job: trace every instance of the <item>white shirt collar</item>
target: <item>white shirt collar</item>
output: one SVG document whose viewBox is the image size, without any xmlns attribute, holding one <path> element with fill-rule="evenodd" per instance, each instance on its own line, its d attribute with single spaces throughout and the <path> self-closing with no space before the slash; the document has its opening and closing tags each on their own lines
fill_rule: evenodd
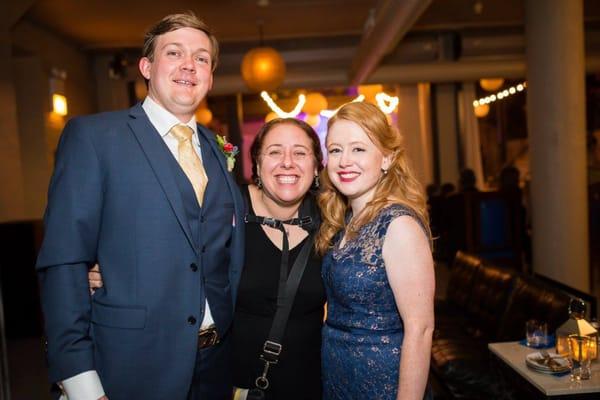
<svg viewBox="0 0 600 400">
<path fill-rule="evenodd" d="M 150 97 L 148 95 L 144 100 L 142 106 L 152 124 L 161 136 L 162 137 L 167 135 L 172 127 L 182 123 L 180 120 L 160 105 Z M 193 130 L 195 137 L 197 134 L 197 126 L 195 116 L 191 116 L 193 117 L 185 124 Z"/>
</svg>

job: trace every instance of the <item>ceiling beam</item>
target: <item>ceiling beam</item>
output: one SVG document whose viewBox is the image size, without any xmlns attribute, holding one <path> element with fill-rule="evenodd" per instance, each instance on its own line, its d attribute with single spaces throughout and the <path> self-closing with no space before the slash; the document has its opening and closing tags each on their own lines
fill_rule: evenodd
<svg viewBox="0 0 600 400">
<path fill-rule="evenodd" d="M 10 30 L 21 18 L 31 7 L 35 2 L 34 0 L 9 1 L 7 0 L 0 3 L 0 28 L 6 30 Z"/>
<path fill-rule="evenodd" d="M 401 39 L 431 3 L 431 0 L 386 0 L 381 3 L 381 7 L 376 12 L 372 28 L 364 33 L 359 46 L 355 54 L 349 73 L 349 78 L 351 85 L 357 85 L 366 80 L 369 76 L 377 67 L 384 56 L 396 46 Z"/>
<path fill-rule="evenodd" d="M 412 84 L 422 82 L 429 82 L 434 83 L 476 81 L 486 77 L 502 77 L 512 79 L 525 79 L 526 69 L 525 59 L 521 57 L 510 60 L 481 60 L 446 62 L 418 63 L 401 65 L 386 65 L 379 67 L 365 83 L 398 84 Z M 325 70 L 309 73 L 298 71 L 292 71 L 286 75 L 282 88 L 298 88 L 341 87 L 347 85 L 344 70 Z M 213 88 L 209 94 L 216 95 L 222 95 L 236 93 L 250 93 L 239 74 L 218 76 L 215 80 Z M 600 73 L 600 55 L 587 55 L 585 64 L 587 73 Z"/>
</svg>

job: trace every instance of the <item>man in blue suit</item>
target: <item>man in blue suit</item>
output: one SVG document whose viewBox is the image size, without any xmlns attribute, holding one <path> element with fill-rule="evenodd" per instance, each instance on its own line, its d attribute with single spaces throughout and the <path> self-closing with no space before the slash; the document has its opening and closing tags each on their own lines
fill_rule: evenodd
<svg viewBox="0 0 600 400">
<path fill-rule="evenodd" d="M 48 344 L 50 379 L 61 386 L 69 400 L 196 399 L 225 399 L 231 396 L 228 345 L 228 336 L 243 259 L 243 201 L 213 133 L 195 123 L 194 112 L 211 87 L 218 56 L 218 43 L 206 25 L 191 14 L 178 14 L 165 17 L 147 33 L 139 68 L 148 84 L 148 95 L 144 102 L 128 110 L 74 118 L 65 127 L 59 144 L 45 218 L 46 232 L 37 263 Z M 98 262 L 102 267 L 104 287 L 90 295 L 87 276 L 89 267 Z M 177 133 L 175 126 L 190 134 L 184 137 Z"/>
</svg>

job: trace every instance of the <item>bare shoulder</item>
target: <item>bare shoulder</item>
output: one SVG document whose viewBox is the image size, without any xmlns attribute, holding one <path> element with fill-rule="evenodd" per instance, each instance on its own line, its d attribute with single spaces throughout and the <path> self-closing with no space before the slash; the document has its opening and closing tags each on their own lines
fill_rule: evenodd
<svg viewBox="0 0 600 400">
<path fill-rule="evenodd" d="M 429 247 L 429 239 L 421 223 L 412 215 L 405 214 L 395 217 L 389 224 L 385 238 L 385 244 L 399 245 L 402 244 L 423 244 Z"/>
<path fill-rule="evenodd" d="M 383 245 L 382 252 L 386 269 L 396 271 L 401 270 L 405 273 L 410 270 L 419 271 L 423 272 L 432 268 L 433 262 L 429 239 L 422 226 L 419 221 L 412 216 L 408 215 L 403 215 L 395 218 L 391 221 L 386 234 Z"/>
</svg>

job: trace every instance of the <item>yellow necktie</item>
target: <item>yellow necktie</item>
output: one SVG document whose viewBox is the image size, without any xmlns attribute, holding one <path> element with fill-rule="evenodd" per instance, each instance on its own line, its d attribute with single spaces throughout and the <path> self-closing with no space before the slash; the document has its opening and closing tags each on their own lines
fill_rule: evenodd
<svg viewBox="0 0 600 400">
<path fill-rule="evenodd" d="M 190 181 L 194 190 L 199 205 L 202 206 L 204 193 L 208 182 L 208 178 L 202 163 L 193 147 L 192 140 L 193 130 L 189 126 L 182 124 L 178 124 L 171 128 L 170 133 L 179 141 L 178 148 L 178 161 L 182 169 Z"/>
</svg>

